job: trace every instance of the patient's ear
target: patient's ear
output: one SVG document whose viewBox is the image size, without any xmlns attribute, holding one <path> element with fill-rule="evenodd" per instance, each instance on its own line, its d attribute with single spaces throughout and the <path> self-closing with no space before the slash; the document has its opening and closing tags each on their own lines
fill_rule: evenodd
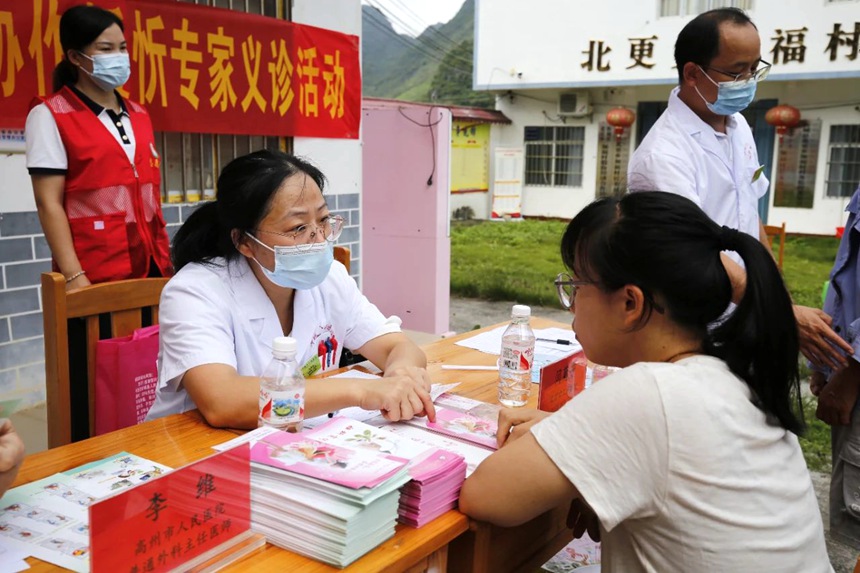
<svg viewBox="0 0 860 573">
<path fill-rule="evenodd" d="M 630 329 L 634 329 L 643 325 L 642 320 L 645 315 L 646 307 L 646 298 L 641 288 L 635 285 L 627 285 L 619 290 L 620 301 L 619 302 L 623 307 L 622 313 L 624 326 Z"/>
</svg>

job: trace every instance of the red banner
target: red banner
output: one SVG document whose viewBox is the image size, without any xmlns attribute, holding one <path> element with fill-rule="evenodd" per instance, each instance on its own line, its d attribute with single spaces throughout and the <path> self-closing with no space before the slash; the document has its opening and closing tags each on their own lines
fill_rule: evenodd
<svg viewBox="0 0 860 573">
<path fill-rule="evenodd" d="M 252 135 L 357 138 L 360 124 L 361 86 L 358 37 L 261 16 L 167 0 L 97 0 L 92 2 L 116 13 L 123 19 L 132 67 L 132 77 L 120 93 L 144 105 L 150 113 L 155 130 Z M 22 129 L 32 97 L 51 93 L 51 72 L 62 56 L 58 30 L 60 14 L 70 6 L 83 3 L 79 0 L 33 0 L 2 3 L 0 12 L 0 127 Z"/>
</svg>

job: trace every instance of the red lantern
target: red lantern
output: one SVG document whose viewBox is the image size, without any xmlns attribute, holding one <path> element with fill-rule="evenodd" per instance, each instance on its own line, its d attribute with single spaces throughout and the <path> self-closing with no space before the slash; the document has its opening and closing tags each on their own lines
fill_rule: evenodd
<svg viewBox="0 0 860 573">
<path fill-rule="evenodd" d="M 780 140 L 789 128 L 792 128 L 799 124 L 801 117 L 800 111 L 796 108 L 792 106 L 783 104 L 772 108 L 766 112 L 765 119 L 767 123 L 776 127 L 777 134 L 780 136 Z"/>
<path fill-rule="evenodd" d="M 610 110 L 606 115 L 606 120 L 608 124 L 614 127 L 614 132 L 616 136 L 616 140 L 620 141 L 625 129 L 631 126 L 634 122 L 636 117 L 634 112 L 624 107 L 618 107 Z"/>
</svg>

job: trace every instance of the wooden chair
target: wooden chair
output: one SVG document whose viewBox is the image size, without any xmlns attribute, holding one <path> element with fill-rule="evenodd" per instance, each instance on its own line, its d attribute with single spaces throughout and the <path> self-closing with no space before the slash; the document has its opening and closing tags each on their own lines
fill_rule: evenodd
<svg viewBox="0 0 860 573">
<path fill-rule="evenodd" d="M 99 339 L 126 336 L 142 326 L 143 309 L 151 309 L 151 324 L 158 324 L 158 306 L 162 290 L 167 282 L 168 278 L 153 278 L 129 280 L 98 284 L 65 292 L 65 278 L 61 273 L 42 273 L 41 279 L 44 332 L 48 432 L 48 447 L 52 448 L 72 442 L 72 395 L 86 389 L 88 408 L 89 436 L 95 435 L 94 410 L 95 358 L 96 343 Z M 84 319 L 86 358 L 86 388 L 71 388 L 68 319 Z M 99 327 L 103 316 L 109 319 L 109 333 Z"/>
<path fill-rule="evenodd" d="M 779 237 L 779 243 L 778 252 L 774 252 L 777 263 L 779 269 L 782 271 L 784 251 L 786 236 L 786 225 L 784 221 L 781 226 L 764 225 L 767 238 L 772 251 L 774 251 L 774 241 L 776 237 Z"/>
<path fill-rule="evenodd" d="M 342 246 L 334 246 L 334 257 L 337 261 L 342 263 L 345 267 L 349 275 L 350 269 L 350 258 L 351 254 L 349 248 Z"/>
</svg>

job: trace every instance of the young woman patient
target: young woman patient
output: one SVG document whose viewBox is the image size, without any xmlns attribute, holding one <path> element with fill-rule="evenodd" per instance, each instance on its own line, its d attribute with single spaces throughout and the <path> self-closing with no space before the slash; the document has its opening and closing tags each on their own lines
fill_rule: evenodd
<svg viewBox="0 0 860 573">
<path fill-rule="evenodd" d="M 602 539 L 603 572 L 785 571 L 832 571 L 825 548 L 822 523 L 810 476 L 795 434 L 803 428 L 791 405 L 798 390 L 798 340 L 790 299 L 771 255 L 752 237 L 717 225 L 689 200 L 670 193 L 646 192 L 598 200 L 581 211 L 568 226 L 561 243 L 562 260 L 572 273 L 556 278 L 561 302 L 575 313 L 572 326 L 587 356 L 596 363 L 624 368 L 596 384 L 555 413 L 503 409 L 499 425 L 499 442 L 506 444 L 481 464 L 462 489 L 459 508 L 470 516 L 507 527 L 522 523 L 556 506 L 571 503 L 569 522 L 577 536 L 586 528 Z M 733 289 L 720 257 L 721 251 L 736 251 L 748 269 L 745 291 L 735 312 L 718 326 L 707 329 L 728 307 Z"/>
<path fill-rule="evenodd" d="M 156 400 L 148 414 L 148 419 L 198 408 L 209 424 L 219 427 L 250 428 L 257 426 L 260 375 L 272 356 L 273 338 L 288 335 L 297 339 L 299 363 L 309 375 L 337 368 L 343 347 L 359 353 L 384 370 L 383 380 L 351 379 L 308 379 L 306 389 L 306 418 L 349 406 L 381 411 L 393 421 L 420 415 L 436 416 L 429 393 L 430 385 L 424 353 L 401 332 L 398 317 L 387 318 L 361 294 L 341 263 L 333 263 L 333 244 L 342 231 L 343 219 L 331 214 L 322 192 L 325 182 L 322 172 L 306 161 L 280 152 L 258 151 L 231 161 L 219 176 L 217 199 L 198 208 L 180 229 L 173 242 L 173 259 L 177 274 L 163 290 L 159 312 L 160 326 L 159 379 Z"/>
</svg>

